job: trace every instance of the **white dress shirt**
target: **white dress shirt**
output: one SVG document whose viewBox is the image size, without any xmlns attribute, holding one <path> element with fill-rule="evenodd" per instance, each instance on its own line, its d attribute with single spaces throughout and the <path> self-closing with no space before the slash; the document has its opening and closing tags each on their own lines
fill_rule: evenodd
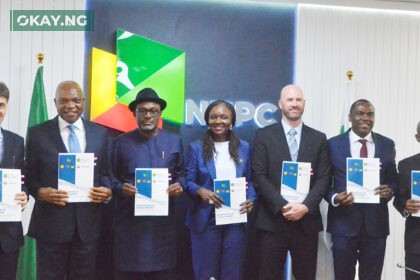
<svg viewBox="0 0 420 280">
<path fill-rule="evenodd" d="M 356 134 L 355 134 L 353 130 L 350 130 L 349 135 L 350 149 L 351 157 L 354 158 L 359 158 L 360 156 L 360 150 L 363 144 L 359 142 L 360 139 L 364 139 L 367 140 L 366 145 L 367 146 L 368 158 L 373 158 L 375 154 L 375 146 L 373 140 L 372 134 L 371 132 L 363 138 L 362 138 Z M 334 203 L 334 199 L 339 194 L 334 194 L 331 199 L 331 204 L 335 207 L 339 206 L 339 204 Z"/>
<path fill-rule="evenodd" d="M 76 127 L 75 128 L 74 130 L 78 140 L 81 150 L 81 152 L 85 152 L 86 146 L 86 134 L 82 119 L 79 116 L 79 119 L 75 122 L 72 124 Z M 68 151 L 70 151 L 69 146 L 69 139 L 70 131 L 68 127 L 69 123 L 67 122 L 59 116 L 58 119 L 59 128 L 61 136 L 67 150 Z"/>
<path fill-rule="evenodd" d="M 299 151 L 301 137 L 303 124 L 301 121 L 300 124 L 296 127 L 294 128 L 297 134 L 296 133 L 295 138 L 297 142 L 298 149 Z M 287 140 L 288 140 L 289 136 L 288 135 L 289 130 L 293 128 L 291 127 L 290 127 L 283 119 L 281 120 L 285 135 Z M 288 143 L 289 145 L 290 147 L 290 143 Z"/>
<path fill-rule="evenodd" d="M 368 153 L 368 158 L 373 158 L 375 154 L 375 146 L 373 140 L 372 134 L 371 132 L 363 138 L 362 138 L 354 133 L 351 129 L 349 135 L 351 157 L 354 158 L 359 158 L 360 156 L 360 150 L 363 144 L 358 141 L 361 139 L 363 139 L 367 140 L 366 144 Z"/>
</svg>

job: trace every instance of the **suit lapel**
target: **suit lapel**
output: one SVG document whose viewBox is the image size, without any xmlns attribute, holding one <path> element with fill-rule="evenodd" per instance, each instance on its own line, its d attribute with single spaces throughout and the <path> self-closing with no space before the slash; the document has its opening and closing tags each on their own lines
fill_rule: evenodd
<svg viewBox="0 0 420 280">
<path fill-rule="evenodd" d="M 351 157 L 350 144 L 349 134 L 350 130 L 348 130 L 343 136 L 341 139 L 341 147 L 340 152 L 341 150 L 342 155 L 345 155 L 341 158 L 344 158 Z"/>
<path fill-rule="evenodd" d="M 57 151 L 60 153 L 64 153 L 68 152 L 62 139 L 58 122 L 58 116 L 57 116 L 48 123 L 49 128 L 48 131 L 48 135 L 50 135 L 51 140 L 56 147 Z"/>
<path fill-rule="evenodd" d="M 280 122 L 278 122 L 275 130 L 274 131 L 274 135 L 273 139 L 280 142 L 282 144 L 280 145 L 274 144 L 273 146 L 277 147 L 278 146 L 279 148 L 277 152 L 279 158 L 282 158 L 287 161 L 291 161 L 291 158 L 288 144 L 284 130 L 280 120 Z M 298 154 L 298 158 L 299 160 L 300 150 L 300 146 L 299 148 Z M 287 157 L 284 156 L 287 155 Z"/>
<path fill-rule="evenodd" d="M 92 141 L 94 138 L 94 133 L 90 124 L 91 123 L 89 123 L 83 119 L 82 119 L 85 130 L 86 140 L 86 146 L 85 151 L 86 153 L 90 151 L 91 150 L 91 146 L 94 141 Z"/>
<path fill-rule="evenodd" d="M 349 129 L 345 134 L 341 135 L 337 140 L 337 145 L 333 147 L 334 151 L 333 152 L 334 156 L 332 159 L 336 164 L 345 170 L 347 169 L 347 158 L 351 158 L 350 144 L 349 133 Z"/>
<path fill-rule="evenodd" d="M 13 144 L 11 140 L 11 138 L 2 128 L 3 138 L 3 157 L 1 162 L 1 166 L 4 166 L 10 162 L 13 162 L 13 167 L 14 169 L 15 161 L 13 158 L 13 154 L 14 150 L 13 148 Z"/>
<path fill-rule="evenodd" d="M 212 179 L 215 180 L 216 178 L 216 174 L 214 158 L 212 158 L 206 162 L 206 166 Z"/>
<path fill-rule="evenodd" d="M 238 178 L 242 176 L 241 175 L 245 172 L 243 172 L 244 169 L 245 159 L 247 155 L 246 156 L 246 151 L 241 147 L 243 146 L 239 146 L 238 151 L 239 163 L 234 165 L 236 165 L 236 176 L 234 177 Z"/>
<path fill-rule="evenodd" d="M 372 136 L 375 147 L 375 152 L 374 157 L 377 158 L 381 158 L 381 149 L 382 151 L 381 143 L 376 136 L 377 135 L 373 132 L 372 131 Z"/>
<path fill-rule="evenodd" d="M 311 132 L 305 124 L 302 124 L 302 129 L 300 141 L 297 161 L 303 161 L 301 162 L 310 161 L 312 156 L 311 153 L 313 137 L 311 136 Z"/>
<path fill-rule="evenodd" d="M 300 141 L 298 153 L 297 161 L 304 161 L 304 160 L 306 157 L 307 149 L 310 148 L 310 143 L 309 141 L 311 137 L 310 136 L 307 129 L 306 125 L 303 124 L 302 127 Z"/>
</svg>

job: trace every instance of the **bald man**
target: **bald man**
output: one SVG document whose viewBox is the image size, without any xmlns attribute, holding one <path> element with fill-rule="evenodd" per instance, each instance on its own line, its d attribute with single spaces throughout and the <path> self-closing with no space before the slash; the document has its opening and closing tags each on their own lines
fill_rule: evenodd
<svg viewBox="0 0 420 280">
<path fill-rule="evenodd" d="M 396 209 L 406 218 L 404 243 L 405 245 L 405 266 L 408 268 L 414 269 L 420 272 L 420 217 L 411 216 L 414 213 L 419 214 L 420 210 L 420 200 L 412 199 L 411 196 L 411 171 L 415 170 L 420 172 L 420 152 L 419 154 L 414 155 L 399 162 L 398 166 L 399 176 L 399 187 L 393 203 Z M 406 269 L 406 280 L 420 280 L 420 274 L 415 273 Z M 420 141 L 420 121 L 417 126 L 417 133 L 415 137 L 419 143 Z"/>
<path fill-rule="evenodd" d="M 31 128 L 28 131 L 25 163 L 26 171 L 26 183 L 30 193 L 36 200 L 30 223 L 28 235 L 36 239 L 37 243 L 37 280 L 50 279 L 93 279 L 95 268 L 97 241 L 100 233 L 101 223 L 101 212 L 103 205 L 111 195 L 107 161 L 107 150 L 108 140 L 107 131 L 103 128 L 82 118 L 84 98 L 81 88 L 75 81 L 65 81 L 58 85 L 54 100 L 58 115 L 53 119 Z M 58 153 L 79 152 L 94 153 L 96 164 L 94 168 L 94 183 L 90 191 L 91 202 L 75 203 L 68 203 L 68 192 L 57 189 L 58 181 Z M 74 131 L 77 142 L 77 149 L 75 149 L 75 140 L 70 140 Z"/>
<path fill-rule="evenodd" d="M 330 190 L 330 159 L 326 135 L 303 124 L 302 117 L 305 106 L 304 94 L 298 85 L 287 85 L 281 90 L 280 99 L 278 105 L 282 112 L 282 118 L 280 122 L 257 130 L 254 142 L 252 161 L 252 166 L 254 185 L 259 195 L 259 201 L 256 212 L 260 251 L 259 280 L 281 279 L 288 250 L 291 254 L 293 274 L 297 280 L 303 279 L 307 280 L 315 279 L 316 271 L 318 240 L 318 232 L 323 229 L 319 206 L 322 197 Z M 287 201 L 281 194 L 281 185 L 282 165 L 283 161 L 310 162 L 312 170 L 309 193 L 301 203 Z"/>
</svg>

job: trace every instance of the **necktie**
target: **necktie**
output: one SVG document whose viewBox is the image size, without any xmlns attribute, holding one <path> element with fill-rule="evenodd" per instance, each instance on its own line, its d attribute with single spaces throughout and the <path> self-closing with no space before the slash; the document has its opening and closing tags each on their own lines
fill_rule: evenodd
<svg viewBox="0 0 420 280">
<path fill-rule="evenodd" d="M 69 145 L 70 153 L 80 153 L 81 151 L 80 145 L 74 130 L 75 128 L 75 126 L 71 124 L 67 126 L 68 127 L 70 131 L 69 140 Z"/>
<path fill-rule="evenodd" d="M 367 140 L 363 139 L 359 139 L 361 140 L 357 140 L 362 144 L 362 146 L 360 150 L 360 158 L 367 158 L 368 156 L 367 146 L 366 144 Z"/>
<path fill-rule="evenodd" d="M 297 160 L 298 152 L 298 147 L 296 137 L 295 137 L 297 133 L 295 129 L 293 128 L 289 130 L 288 135 L 288 139 L 289 149 L 292 161 L 296 161 Z"/>
</svg>

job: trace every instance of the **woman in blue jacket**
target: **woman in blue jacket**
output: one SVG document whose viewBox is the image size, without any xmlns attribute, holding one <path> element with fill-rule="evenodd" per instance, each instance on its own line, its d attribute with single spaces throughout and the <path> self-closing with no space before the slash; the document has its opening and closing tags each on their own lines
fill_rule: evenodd
<svg viewBox="0 0 420 280">
<path fill-rule="evenodd" d="M 186 169 L 187 191 L 194 199 L 194 205 L 188 210 L 186 223 L 190 230 L 191 234 L 193 265 L 196 280 L 207 280 L 212 277 L 221 280 L 239 280 L 244 278 L 244 264 L 247 246 L 246 229 L 245 224 L 215 225 L 215 208 L 220 208 L 224 200 L 214 192 L 213 185 L 215 179 L 229 179 L 245 177 L 247 182 L 247 199 L 240 206 L 240 213 L 248 213 L 252 211 L 256 193 L 250 180 L 250 152 L 248 143 L 239 139 L 232 130 L 236 120 L 236 113 L 234 107 L 228 102 L 221 100 L 216 100 L 209 105 L 204 116 L 208 128 L 201 139 L 190 144 L 188 160 Z"/>
</svg>

